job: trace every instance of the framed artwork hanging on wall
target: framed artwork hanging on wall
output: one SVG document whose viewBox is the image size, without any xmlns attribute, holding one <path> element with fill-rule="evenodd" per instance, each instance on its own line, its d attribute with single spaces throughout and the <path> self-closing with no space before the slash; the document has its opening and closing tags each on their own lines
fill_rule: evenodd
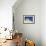
<svg viewBox="0 0 46 46">
<path fill-rule="evenodd" d="M 23 23 L 26 24 L 35 24 L 35 15 L 23 15 Z"/>
</svg>

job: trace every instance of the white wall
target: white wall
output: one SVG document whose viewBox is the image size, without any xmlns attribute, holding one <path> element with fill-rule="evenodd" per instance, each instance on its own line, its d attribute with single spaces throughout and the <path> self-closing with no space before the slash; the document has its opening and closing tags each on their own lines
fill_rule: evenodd
<svg viewBox="0 0 46 46">
<path fill-rule="evenodd" d="M 15 4 L 13 7 L 14 17 L 15 21 L 14 24 L 15 22 L 15 27 L 18 31 L 23 33 L 25 38 L 28 37 L 26 38 L 31 39 L 35 41 L 36 45 L 37 46 L 42 46 L 40 45 L 41 43 L 41 0 L 23 0 L 21 3 L 16 6 Z M 35 15 L 35 24 L 23 24 L 23 15 Z M 20 1 L 21 1 L 22 0 L 20 0 Z M 16 2 L 16 4 L 17 4 L 17 3 Z"/>
<path fill-rule="evenodd" d="M 24 33 L 24 36 L 27 36 L 27 34 L 28 34 L 29 37 L 30 37 L 29 34 L 31 35 L 31 38 L 34 37 L 34 40 L 35 40 L 37 41 L 41 39 L 41 43 L 42 45 L 41 46 L 46 46 L 46 0 L 41 0 L 41 2 L 40 2 L 40 0 L 39 1 L 37 0 L 37 1 L 33 0 L 32 1 L 30 0 L 31 2 L 28 3 L 28 4 L 24 2 L 24 4 L 23 4 L 23 1 L 21 2 L 21 0 L 16 3 L 15 3 L 15 5 L 13 6 L 13 11 L 16 16 L 15 16 L 15 26 L 19 31 Z M 26 25 L 21 23 L 23 23 L 23 16 L 22 15 L 27 14 L 30 15 L 31 13 L 34 14 L 34 12 L 36 12 L 35 15 L 37 15 L 36 18 L 38 20 L 40 19 L 41 21 L 36 21 L 35 27 L 34 25 L 31 25 L 29 24 L 28 25 L 27 24 Z M 41 15 L 38 16 L 38 15 L 40 12 L 37 14 L 38 11 L 39 10 L 35 11 L 35 10 L 32 10 L 30 8 L 33 8 L 30 6 L 29 5 L 33 5 L 33 7 L 38 8 L 38 9 L 41 10 Z M 39 32 L 40 34 L 39 34 L 36 36 L 36 32 Z M 36 7 L 34 3 L 37 3 L 36 5 L 37 5 Z M 41 24 L 41 30 L 40 30 L 40 24 Z M 41 6 L 40 6 L 40 3 L 41 3 Z M 40 37 L 40 34 L 41 34 L 41 37 Z M 29 7 L 27 7 L 28 5 Z M 39 9 L 41 7 L 41 9 Z M 39 22 L 39 24 L 38 23 Z M 25 34 L 25 33 L 27 33 Z M 40 41 L 39 42 L 40 43 Z M 28 1 L 27 2 L 28 2 Z M 33 1 L 33 2 L 32 2 Z M 18 3 L 19 2 L 19 3 Z M 21 3 L 20 2 L 21 2 Z M 31 3 L 31 4 L 30 4 Z M 33 3 L 33 4 L 32 4 Z M 21 5 L 20 4 L 21 4 Z M 29 4 L 29 5 L 28 4 Z M 25 5 L 26 5 L 26 6 Z M 38 6 L 38 7 L 37 7 Z M 29 9 L 28 9 L 29 8 Z M 29 9 L 30 9 L 30 10 Z M 33 12 L 34 11 L 34 12 Z M 41 19 L 40 18 L 41 18 Z M 37 26 L 36 26 L 37 25 Z M 39 25 L 39 26 L 38 25 Z M 35 28 L 35 29 L 34 29 Z M 38 30 L 39 30 L 39 31 Z M 39 36 L 39 37 L 38 37 Z M 38 43 L 38 42 L 37 43 Z M 39 44 L 38 45 L 39 45 Z"/>
<path fill-rule="evenodd" d="M 41 32 L 42 44 L 42 46 L 46 46 L 46 0 L 42 0 L 41 3 L 42 4 L 41 7 L 41 28 L 42 26 Z"/>
<path fill-rule="evenodd" d="M 17 1 L 15 0 L 0 0 L 0 27 L 6 27 L 10 29 L 12 28 L 12 8 L 13 4 Z"/>
</svg>

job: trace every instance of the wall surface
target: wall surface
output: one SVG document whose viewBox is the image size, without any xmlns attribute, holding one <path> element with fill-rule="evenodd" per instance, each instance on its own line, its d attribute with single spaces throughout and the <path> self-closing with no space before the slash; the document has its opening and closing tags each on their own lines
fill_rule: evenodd
<svg viewBox="0 0 46 46">
<path fill-rule="evenodd" d="M 17 1 L 15 0 L 0 0 L 0 27 L 6 27 L 10 29 L 12 28 L 12 8 L 13 4 Z"/>
<path fill-rule="evenodd" d="M 19 32 L 22 32 L 24 36 L 24 38 L 28 38 L 28 39 L 31 39 L 34 40 L 36 44 L 36 46 L 41 46 L 41 0 L 23 0 L 22 3 L 21 0 L 19 1 L 19 4 L 17 2 L 16 5 L 13 6 L 13 14 L 14 14 L 14 20 L 16 21 L 14 23 L 15 24 L 15 29 L 17 29 Z M 23 24 L 23 15 L 35 15 L 35 24 Z M 17 6 L 16 6 L 17 5 Z"/>
<path fill-rule="evenodd" d="M 42 46 L 46 46 L 46 0 L 42 0 L 41 3 L 41 34 Z"/>
</svg>

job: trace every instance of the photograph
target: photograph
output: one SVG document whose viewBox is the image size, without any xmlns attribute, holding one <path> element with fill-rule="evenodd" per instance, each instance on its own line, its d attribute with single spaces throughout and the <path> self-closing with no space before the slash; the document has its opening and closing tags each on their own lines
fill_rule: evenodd
<svg viewBox="0 0 46 46">
<path fill-rule="evenodd" d="M 35 15 L 24 15 L 23 18 L 23 23 L 26 24 L 35 24 Z"/>
</svg>

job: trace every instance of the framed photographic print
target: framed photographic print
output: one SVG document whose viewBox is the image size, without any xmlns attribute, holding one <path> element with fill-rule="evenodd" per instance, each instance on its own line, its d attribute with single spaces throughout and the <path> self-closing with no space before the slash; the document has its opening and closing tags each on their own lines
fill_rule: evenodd
<svg viewBox="0 0 46 46">
<path fill-rule="evenodd" d="M 35 24 L 35 15 L 23 15 L 23 23 L 26 24 Z"/>
</svg>

